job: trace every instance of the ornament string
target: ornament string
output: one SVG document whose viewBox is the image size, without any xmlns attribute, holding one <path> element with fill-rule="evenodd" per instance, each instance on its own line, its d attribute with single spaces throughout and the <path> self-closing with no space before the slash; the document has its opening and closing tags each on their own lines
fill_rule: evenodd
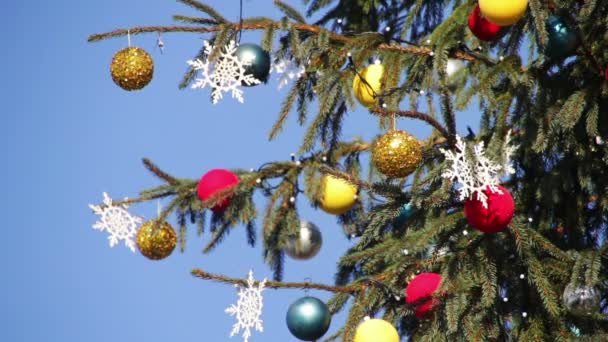
<svg viewBox="0 0 608 342">
<path fill-rule="evenodd" d="M 128 48 L 129 47 L 131 47 L 131 35 L 130 30 L 127 30 Z"/>
<path fill-rule="evenodd" d="M 164 47 L 165 45 L 160 32 L 158 32 L 157 39 L 157 46 L 159 49 L 161 54 L 165 53 L 164 52 Z"/>
<path fill-rule="evenodd" d="M 304 290 L 305 295 L 308 296 L 310 288 L 309 289 L 308 284 L 312 283 L 312 279 L 311 277 L 308 277 L 304 278 L 304 283 L 306 284 L 303 290 Z"/>
<path fill-rule="evenodd" d="M 243 0 L 240 0 L 239 13 L 239 24 L 238 41 L 237 39 L 238 44 L 240 44 L 242 36 L 243 26 Z"/>
</svg>

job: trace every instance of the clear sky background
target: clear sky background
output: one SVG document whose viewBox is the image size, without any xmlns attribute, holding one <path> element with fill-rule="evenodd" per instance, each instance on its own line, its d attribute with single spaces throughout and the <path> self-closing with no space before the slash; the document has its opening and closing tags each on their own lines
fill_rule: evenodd
<svg viewBox="0 0 608 342">
<path fill-rule="evenodd" d="M 128 93 L 113 85 L 108 66 L 114 53 L 127 45 L 126 37 L 88 45 L 86 38 L 89 34 L 140 25 L 171 24 L 173 14 L 198 14 L 193 10 L 171 0 L 35 1 L 0 1 L 2 48 L 0 55 L 2 81 L 0 127 L 1 174 L 3 179 L 1 264 L 3 277 L 0 283 L 0 341 L 149 341 L 227 341 L 233 321 L 223 310 L 237 300 L 234 287 L 194 279 L 189 272 L 195 267 L 235 277 L 245 277 L 251 268 L 258 279 L 271 276 L 271 271 L 263 264 L 261 247 L 248 248 L 243 229 L 236 228 L 226 241 L 210 255 L 200 253 L 209 235 L 197 238 L 191 226 L 186 254 L 175 253 L 165 261 L 153 262 L 121 245 L 109 248 L 106 234 L 91 229 L 97 218 L 86 205 L 101 202 L 104 190 L 116 199 L 135 196 L 138 191 L 160 183 L 142 167 L 141 157 L 148 157 L 175 176 L 197 178 L 211 168 L 256 168 L 268 160 L 286 160 L 299 145 L 304 131 L 292 119 L 279 139 L 269 143 L 266 137 L 287 90 L 278 91 L 275 78 L 269 85 L 246 89 L 244 105 L 228 98 L 214 107 L 209 101 L 209 90 L 177 90 L 177 86 L 188 61 L 201 46 L 203 35 L 182 33 L 165 35 L 165 54 L 155 48 L 156 35 L 135 36 L 132 43 L 149 51 L 156 62 L 154 80 L 144 91 Z M 298 198 L 301 216 L 320 225 L 325 243 L 317 258 L 304 262 L 286 261 L 286 281 L 301 281 L 308 276 L 317 282 L 332 283 L 337 259 L 352 244 L 343 235 L 333 216 L 311 209 L 306 198 Z M 250 341 L 295 341 L 285 326 L 285 314 L 289 304 L 305 294 L 299 290 L 266 290 L 263 318 L 266 331 L 254 334 Z M 373 117 L 360 108 L 348 114 L 343 139 L 359 136 L 370 139 L 378 132 Z M 245 14 L 280 17 L 271 0 L 245 0 Z M 238 18 L 238 0 L 208 0 L 230 19 Z M 431 130 L 418 123 L 402 119 L 397 125 L 424 139 Z M 155 203 L 130 207 L 131 212 L 149 219 L 155 217 Z M 468 123 L 475 115 L 464 112 L 458 130 L 464 132 Z M 258 34 L 244 33 L 243 41 L 259 42 Z M 329 333 L 342 324 L 344 315 L 336 316 Z M 311 290 L 310 294 L 326 300 L 331 294 Z"/>
</svg>

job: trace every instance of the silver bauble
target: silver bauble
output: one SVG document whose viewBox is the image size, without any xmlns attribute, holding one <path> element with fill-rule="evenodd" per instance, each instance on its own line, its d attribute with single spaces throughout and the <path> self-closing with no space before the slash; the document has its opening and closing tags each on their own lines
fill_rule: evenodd
<svg viewBox="0 0 608 342">
<path fill-rule="evenodd" d="M 301 260 L 306 260 L 314 257 L 319 251 L 322 245 L 322 236 L 318 227 L 312 223 L 307 221 L 300 221 L 300 229 L 297 235 L 288 237 L 286 244 L 285 251 L 288 255 L 294 259 Z"/>
<path fill-rule="evenodd" d="M 598 290 L 593 287 L 583 286 L 576 287 L 570 284 L 565 289 L 563 295 L 563 303 L 565 308 L 572 314 L 578 316 L 584 316 L 599 312 L 600 308 L 600 295 Z"/>
<path fill-rule="evenodd" d="M 446 84 L 450 91 L 455 91 L 462 77 L 461 71 L 465 68 L 465 64 L 462 60 L 450 58 L 447 60 L 445 72 Z M 439 74 L 436 70 L 433 75 L 433 83 L 432 87 L 434 91 L 439 92 L 440 90 L 440 78 Z"/>
</svg>

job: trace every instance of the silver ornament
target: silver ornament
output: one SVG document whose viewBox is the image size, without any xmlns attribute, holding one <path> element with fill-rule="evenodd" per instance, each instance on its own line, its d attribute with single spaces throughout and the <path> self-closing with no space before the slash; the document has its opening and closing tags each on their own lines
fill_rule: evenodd
<svg viewBox="0 0 608 342">
<path fill-rule="evenodd" d="M 318 227 L 313 223 L 306 221 L 300 221 L 300 229 L 297 235 L 288 237 L 284 251 L 292 258 L 298 260 L 305 260 L 313 258 L 319 251 L 322 245 L 322 236 Z"/>
<path fill-rule="evenodd" d="M 598 312 L 600 308 L 600 298 L 599 291 L 593 287 L 583 286 L 576 287 L 570 284 L 565 289 L 563 295 L 563 303 L 565 308 L 572 314 L 578 316 L 586 316 Z"/>
<path fill-rule="evenodd" d="M 446 85 L 450 91 L 455 91 L 461 78 L 461 73 L 459 72 L 465 68 L 465 64 L 462 60 L 458 59 L 449 58 L 447 61 L 445 71 Z M 434 91 L 439 92 L 440 90 L 440 78 L 439 73 L 435 71 L 433 76 L 433 85 L 432 87 Z"/>
</svg>

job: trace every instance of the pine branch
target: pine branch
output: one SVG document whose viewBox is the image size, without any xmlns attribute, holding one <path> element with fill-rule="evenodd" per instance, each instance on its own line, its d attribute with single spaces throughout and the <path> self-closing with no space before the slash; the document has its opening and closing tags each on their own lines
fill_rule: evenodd
<svg viewBox="0 0 608 342">
<path fill-rule="evenodd" d="M 158 177 L 164 180 L 168 183 L 172 185 L 178 185 L 179 181 L 162 170 L 148 159 L 149 158 L 143 158 L 143 162 L 147 169 Z"/>
<path fill-rule="evenodd" d="M 267 281 L 266 280 L 265 287 L 275 289 L 311 289 L 322 290 L 332 292 L 348 293 L 350 294 L 355 293 L 361 290 L 361 287 L 353 286 L 332 286 L 324 284 L 308 282 L 289 282 Z M 200 269 L 193 269 L 190 273 L 194 276 L 202 279 L 215 281 L 228 284 L 247 286 L 247 279 L 226 277 L 222 275 L 210 273 Z M 253 284 L 258 285 L 261 281 L 257 281 Z"/>
<path fill-rule="evenodd" d="M 219 23 L 224 23 L 229 22 L 214 9 L 210 6 L 195 0 L 177 0 L 177 1 L 196 9 L 203 12 L 207 14 Z"/>
<path fill-rule="evenodd" d="M 200 33 L 209 33 L 221 31 L 227 27 L 236 31 L 241 30 L 263 30 L 272 27 L 282 29 L 281 22 L 274 22 L 270 23 L 250 24 L 226 23 L 223 28 L 219 26 L 213 27 L 175 26 L 147 26 L 135 27 L 128 29 L 118 29 L 108 32 L 90 35 L 87 42 L 96 42 L 112 38 L 122 37 L 128 34 L 135 35 L 149 33 L 175 33 L 179 32 Z M 328 38 L 332 41 L 345 44 L 349 43 L 354 39 L 334 32 L 328 31 L 319 26 L 304 24 L 293 23 L 289 26 L 296 30 L 316 34 L 323 32 L 327 32 Z M 425 47 L 414 47 L 383 43 L 378 45 L 377 49 L 404 53 L 422 56 L 433 56 L 434 53 L 432 49 Z M 481 61 L 485 62 L 492 61 L 491 59 L 481 59 L 471 53 L 460 51 L 456 51 L 449 55 L 451 58 L 460 59 L 473 62 L 477 61 Z"/>
<path fill-rule="evenodd" d="M 383 109 L 374 109 L 370 111 L 378 116 L 387 117 L 391 117 L 394 115 L 401 117 L 405 117 L 417 119 L 421 120 L 426 122 L 432 126 L 445 138 L 453 144 L 454 137 L 449 134 L 446 128 L 441 125 L 436 119 L 429 115 L 424 113 L 413 111 L 390 111 Z"/>
</svg>

